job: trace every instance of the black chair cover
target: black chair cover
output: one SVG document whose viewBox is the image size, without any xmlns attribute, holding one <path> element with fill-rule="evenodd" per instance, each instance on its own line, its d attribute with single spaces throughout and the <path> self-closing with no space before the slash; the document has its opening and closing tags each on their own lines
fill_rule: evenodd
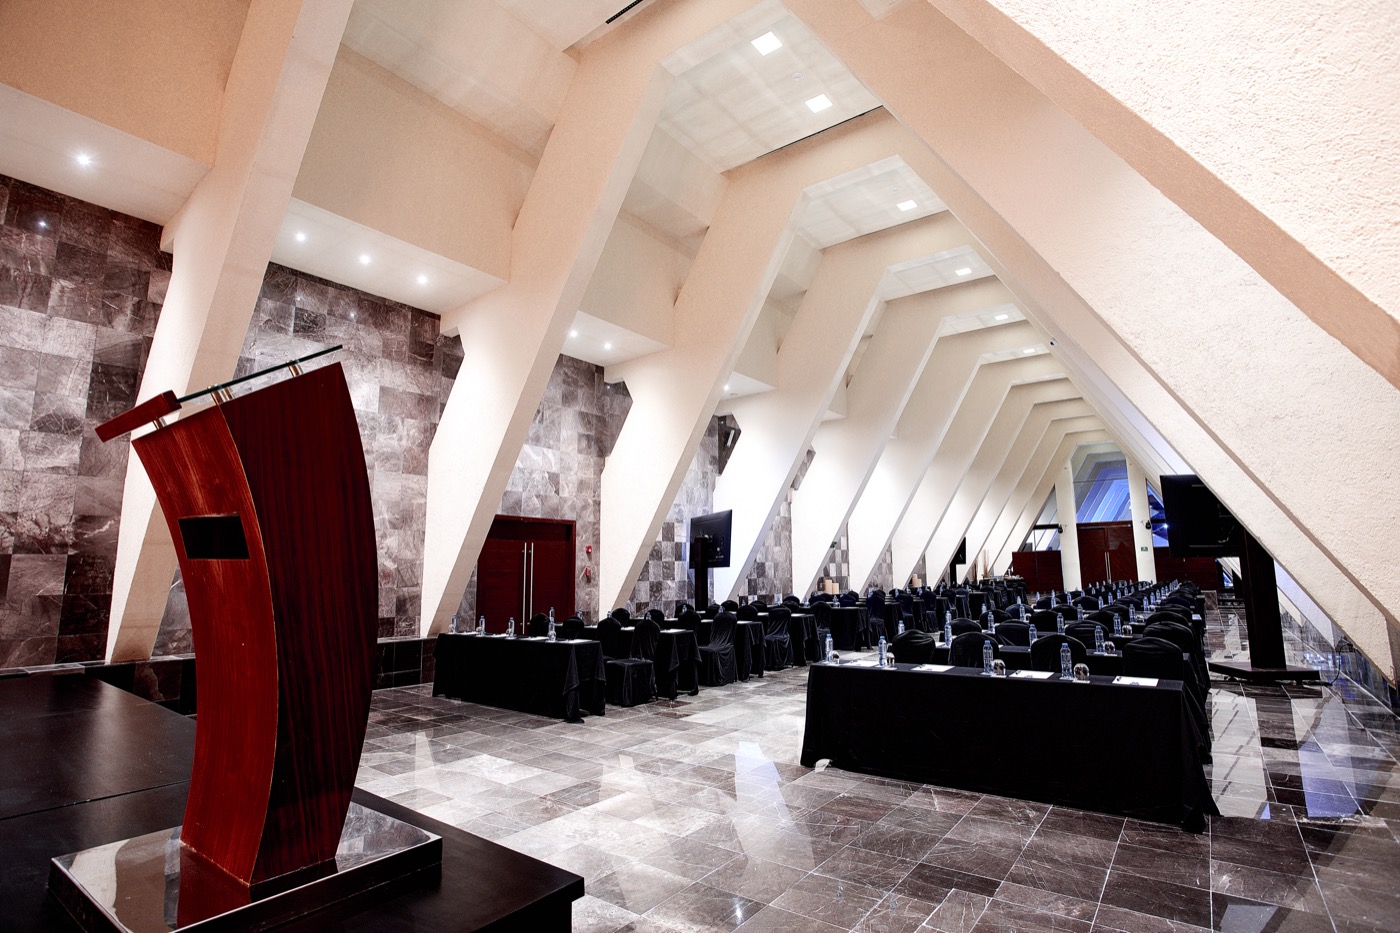
<svg viewBox="0 0 1400 933">
<path fill-rule="evenodd" d="M 1076 622 L 1066 626 L 1066 635 L 1079 641 L 1091 650 L 1096 644 L 1095 631 L 1102 628 L 1105 638 L 1111 638 L 1113 634 L 1111 624 L 1105 627 L 1100 624 L 1088 622 Z"/>
<path fill-rule="evenodd" d="M 965 618 L 954 618 L 951 623 L 951 627 L 955 640 L 958 635 L 970 632 L 979 632 L 983 629 L 978 622 Z"/>
<path fill-rule="evenodd" d="M 722 610 L 732 613 L 736 613 L 739 608 L 740 608 L 736 600 L 724 600 L 720 605 Z"/>
<path fill-rule="evenodd" d="M 999 656 L 999 644 L 994 636 L 983 632 L 978 627 L 976 630 L 955 636 L 949 648 L 949 664 L 955 666 L 982 668 L 983 664 L 983 643 L 991 643 L 993 647 L 993 658 Z"/>
<path fill-rule="evenodd" d="M 582 618 L 576 615 L 565 620 L 559 627 L 559 631 L 555 634 L 567 640 L 577 639 L 583 637 L 584 624 Z M 547 631 L 547 620 L 546 622 L 546 633 Z"/>
<path fill-rule="evenodd" d="M 527 630 L 528 637 L 540 637 L 547 636 L 548 632 L 548 617 L 543 614 L 537 614 L 529 620 Z"/>
<path fill-rule="evenodd" d="M 1106 635 L 1112 632 L 1114 612 L 1112 609 L 1106 608 L 1089 612 L 1085 616 L 1086 621 L 1103 625 L 1105 628 Z M 1126 608 L 1119 608 L 1118 613 L 1125 623 L 1128 615 Z"/>
<path fill-rule="evenodd" d="M 791 611 L 783 606 L 770 609 L 764 623 L 764 670 L 769 671 L 777 671 L 794 665 L 790 630 L 791 618 Z"/>
<path fill-rule="evenodd" d="M 698 645 L 700 640 L 702 631 L 701 618 L 693 609 L 688 608 L 679 613 L 677 620 L 677 627 L 687 629 L 696 635 Z"/>
<path fill-rule="evenodd" d="M 1181 648 L 1172 642 L 1156 637 L 1141 637 L 1127 643 L 1122 646 L 1123 672 L 1125 676 L 1153 677 L 1163 679 L 1182 680 L 1185 670 L 1185 662 Z"/>
<path fill-rule="evenodd" d="M 629 624 L 631 620 L 631 615 L 629 610 L 625 608 L 616 608 L 611 612 L 610 617 L 617 620 L 624 625 Z"/>
<path fill-rule="evenodd" d="M 1013 621 L 999 623 L 994 630 L 994 635 L 1004 644 L 1025 647 L 1029 647 L 1029 624 Z"/>
<path fill-rule="evenodd" d="M 1042 633 L 1049 631 L 1057 631 L 1060 617 L 1058 613 L 1049 609 L 1038 609 L 1031 613 L 1028 622 L 1035 625 L 1038 631 Z"/>
<path fill-rule="evenodd" d="M 722 612 L 714 618 L 709 644 L 700 646 L 700 681 L 702 685 L 711 687 L 728 685 L 737 679 L 738 673 L 733 641 L 737 619 L 732 612 Z"/>
<path fill-rule="evenodd" d="M 598 627 L 599 638 L 606 659 L 605 668 L 607 683 L 607 702 L 627 708 L 654 698 L 654 666 L 650 660 L 630 657 L 631 640 L 628 634 L 621 632 L 622 624 L 615 616 L 600 620 Z"/>
<path fill-rule="evenodd" d="M 1087 658 L 1087 650 L 1082 642 L 1067 635 L 1052 632 L 1038 637 L 1030 646 L 1031 669 L 1056 673 L 1060 673 L 1060 653 L 1061 645 L 1066 644 L 1070 645 L 1072 664 L 1085 663 Z"/>
<path fill-rule="evenodd" d="M 737 607 L 737 610 L 728 610 L 735 613 L 736 617 L 739 621 L 756 621 L 759 615 L 759 611 L 756 604 L 749 603 L 742 606 Z"/>
<path fill-rule="evenodd" d="M 890 649 L 894 654 L 898 662 L 919 664 L 931 663 L 934 657 L 935 639 L 931 634 L 913 629 L 909 629 L 893 640 Z"/>
<path fill-rule="evenodd" d="M 716 618 L 721 611 L 724 611 L 720 605 L 712 603 L 707 606 L 703 618 L 712 619 Z"/>
</svg>

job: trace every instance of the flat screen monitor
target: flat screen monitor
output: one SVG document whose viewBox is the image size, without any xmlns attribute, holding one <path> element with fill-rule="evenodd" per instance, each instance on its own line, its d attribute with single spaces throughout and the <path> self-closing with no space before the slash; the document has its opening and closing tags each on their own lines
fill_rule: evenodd
<svg viewBox="0 0 1400 933">
<path fill-rule="evenodd" d="M 707 567 L 729 567 L 732 523 L 732 510 L 720 512 L 691 518 L 689 528 L 690 552 L 690 563 L 694 567 L 702 556 Z"/>
<path fill-rule="evenodd" d="M 1175 557 L 1200 557 L 1213 558 L 1239 555 L 1241 549 L 1238 521 L 1196 475 L 1160 476 L 1163 507 L 1170 553 Z"/>
</svg>

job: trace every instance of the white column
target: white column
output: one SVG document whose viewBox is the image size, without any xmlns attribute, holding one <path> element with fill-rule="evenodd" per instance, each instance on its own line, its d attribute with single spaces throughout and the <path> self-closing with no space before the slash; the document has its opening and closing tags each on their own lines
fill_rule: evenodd
<svg viewBox="0 0 1400 933">
<path fill-rule="evenodd" d="M 901 527 L 897 534 L 901 539 L 922 532 L 927 543 L 923 551 L 930 566 L 945 566 L 953 557 L 989 487 L 1003 466 L 1016 438 L 1039 404 L 1079 398 L 1078 392 L 1067 379 L 1060 378 L 1026 385 L 1015 385 L 1009 390 L 958 481 L 941 488 L 932 484 L 920 490 L 920 498 L 927 502 L 942 500 L 936 525 L 910 528 Z M 969 565 L 974 559 L 970 548 L 967 557 Z M 915 517 L 912 511 L 905 521 L 912 523 Z"/>
<path fill-rule="evenodd" d="M 1040 337 L 1027 322 L 1018 321 L 962 333 L 941 335 L 892 436 L 850 513 L 847 523 L 851 584 L 863 587 L 876 566 L 964 400 L 985 394 L 988 376 L 979 383 L 976 378 L 983 368 L 982 357 L 1038 344 Z M 967 285 L 941 290 L 933 295 L 942 317 L 999 305 L 1010 296 L 994 278 Z M 908 578 L 895 573 L 896 582 Z M 875 581 L 886 586 L 893 581 Z"/>
<path fill-rule="evenodd" d="M 1156 582 L 1156 575 L 1152 532 L 1150 526 L 1150 511 L 1147 494 L 1147 479 L 1142 469 L 1136 461 L 1130 458 L 1127 461 L 1127 479 L 1130 495 L 1130 506 L 1138 580 L 1146 582 Z"/>
<path fill-rule="evenodd" d="M 272 250 L 349 14 L 351 0 L 320 2 L 258 3 L 250 7 L 224 92 L 214 164 L 163 232 L 163 248 L 173 249 L 172 275 L 137 397 L 142 401 L 168 390 L 180 395 L 232 377 Z M 167 526 L 146 473 L 132 451 L 125 478 L 106 655 L 109 661 L 148 658 L 159 630 L 177 560 Z"/>
<path fill-rule="evenodd" d="M 1102 422 L 1096 414 L 1055 420 L 1049 427 L 1014 488 L 1002 501 L 1000 513 L 981 548 L 987 551 L 991 565 L 1001 571 L 1005 570 L 1009 560 L 1009 552 L 1020 546 L 1025 536 L 1025 531 L 1014 537 L 1014 529 L 1023 512 L 1033 504 L 1036 509 L 1042 505 L 1048 490 L 1040 492 L 1040 501 L 1033 502 L 1035 491 L 1044 478 L 1051 463 L 1058 463 L 1062 457 L 1057 457 L 1055 452 L 1067 435 L 1090 430 L 1102 430 Z"/>
<path fill-rule="evenodd" d="M 1050 458 L 1039 480 L 1026 498 L 995 564 L 1003 569 L 1010 566 L 1013 552 L 1020 548 L 1042 511 L 1059 475 L 1059 466 L 1081 446 L 1111 441 L 1113 436 L 1099 428 L 1088 427 L 1067 433 L 1057 449 Z"/>
<path fill-rule="evenodd" d="M 1388 465 L 1400 460 L 1400 434 L 1378 435 L 1374 425 L 1400 423 L 1400 392 L 1270 287 L 1254 270 L 1055 104 L 926 3 L 903 4 L 876 21 L 857 0 L 793 0 L 788 5 L 906 124 L 928 141 L 949 171 L 934 187 L 1010 271 L 1038 324 L 1064 342 L 1067 359 L 1078 345 L 1074 378 L 1088 392 L 1116 384 L 1133 409 L 1127 426 L 1091 396 L 1113 431 L 1142 460 L 1141 441 L 1156 431 L 1204 480 L 1379 667 L 1393 676 L 1389 626 L 1400 624 L 1390 606 L 1400 605 L 1400 584 L 1379 541 L 1400 521 L 1400 500 L 1377 501 L 1373 490 L 1386 487 Z M 1299 426 L 1326 434 L 1330 462 L 1349 464 L 1343 473 L 1319 471 L 1310 445 L 1297 443 Z M 1208 357 L 1181 352 L 1183 338 L 1212 349 Z M 1257 410 L 1288 411 L 1289 418 L 1257 418 Z M 998 46 L 1014 65 L 1019 45 Z M 1136 139 L 1150 152 L 1164 152 L 1158 141 Z M 964 103 L 957 108 L 938 105 L 950 96 Z"/>
<path fill-rule="evenodd" d="M 816 273 L 784 337 L 777 359 L 778 385 L 774 391 L 735 400 L 728 407 L 744 433 L 715 487 L 715 510 L 733 510 L 731 567 L 714 570 L 716 597 L 735 596 L 749 572 L 757 552 L 814 435 L 835 394 L 855 348 L 883 299 L 882 286 L 888 267 L 913 261 L 971 242 L 966 230 L 946 211 L 928 218 L 833 246 L 824 251 Z"/>
<path fill-rule="evenodd" d="M 907 579 L 921 555 L 925 553 L 955 491 L 981 449 L 1010 390 L 1018 382 L 1057 378 L 1064 374 L 1056 361 L 1046 353 L 983 364 L 962 401 L 928 468 L 920 478 L 903 515 L 894 528 L 891 540 L 894 579 Z M 928 562 L 929 571 L 946 566 L 957 545 L 956 540 L 946 553 L 933 555 Z"/>
<path fill-rule="evenodd" d="M 1072 460 L 1066 460 L 1061 467 L 1055 486 L 1058 513 L 1057 522 L 1061 529 L 1060 535 L 1063 587 L 1066 592 L 1081 588 L 1080 562 L 1077 535 L 1077 511 Z"/>
<path fill-rule="evenodd" d="M 599 595 L 601 609 L 622 604 L 634 586 L 643 564 L 678 490 L 721 393 L 782 262 L 805 204 L 804 189 L 898 153 L 912 141 L 904 129 L 882 111 L 857 118 L 808 140 L 780 149 L 729 173 L 729 184 L 675 305 L 672 348 L 608 369 L 608 379 L 626 381 L 633 404 L 602 474 Z"/>
</svg>

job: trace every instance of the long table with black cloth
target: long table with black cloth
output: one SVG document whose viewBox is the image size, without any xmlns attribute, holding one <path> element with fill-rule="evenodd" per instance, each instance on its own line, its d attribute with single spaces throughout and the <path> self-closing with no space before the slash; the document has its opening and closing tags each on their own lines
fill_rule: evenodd
<svg viewBox="0 0 1400 933">
<path fill-rule="evenodd" d="M 739 680 L 748 681 L 752 675 L 762 676 L 764 672 L 764 630 L 761 622 L 753 621 L 739 621 L 736 625 L 733 641 Z M 709 646 L 713 623 L 712 619 L 702 619 L 699 635 L 699 645 Z"/>
<path fill-rule="evenodd" d="M 653 662 L 658 696 L 674 700 L 682 690 L 692 696 L 699 692 L 698 672 L 699 658 L 697 636 L 688 629 L 672 628 L 662 628 L 659 633 Z M 635 626 L 625 626 L 621 629 L 631 640 L 630 658 L 642 657 L 635 644 Z M 599 640 L 597 625 L 583 627 L 584 638 Z"/>
<path fill-rule="evenodd" d="M 433 694 L 513 710 L 574 721 L 585 711 L 598 716 L 605 713 L 606 675 L 601 644 L 587 639 L 554 641 L 493 635 L 459 634 L 440 634 L 436 643 Z"/>
<path fill-rule="evenodd" d="M 815 610 L 818 625 L 824 625 L 831 631 L 834 647 L 838 650 L 857 650 L 871 645 L 875 639 L 871 637 L 868 610 L 862 606 L 831 606 L 829 610 Z"/>
<path fill-rule="evenodd" d="M 1097 675 L 1084 682 L 985 675 L 973 667 L 931 672 L 901 663 L 889 670 L 847 661 L 838 665 L 824 662 L 810 666 L 801 765 L 812 768 L 823 758 L 842 769 L 1173 824 L 1199 832 L 1206 816 L 1217 814 L 1203 770 L 1202 742 L 1181 681 L 1160 681 L 1154 686 L 1123 685 Z"/>
</svg>

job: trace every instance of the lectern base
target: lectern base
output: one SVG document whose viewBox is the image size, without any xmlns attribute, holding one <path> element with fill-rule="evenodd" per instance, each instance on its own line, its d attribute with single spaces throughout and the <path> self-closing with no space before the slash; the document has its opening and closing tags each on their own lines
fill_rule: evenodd
<svg viewBox="0 0 1400 933">
<path fill-rule="evenodd" d="M 1287 665 L 1283 667 L 1256 667 L 1246 661 L 1212 661 L 1207 664 L 1210 671 L 1242 682 L 1255 684 L 1264 683 L 1275 683 L 1283 681 L 1304 682 L 1320 682 L 1321 678 L 1319 672 L 1312 668 L 1294 665 Z"/>
<path fill-rule="evenodd" d="M 91 933 L 160 933 L 262 929 L 348 899 L 409 874 L 441 867 L 442 838 L 380 812 L 351 803 L 333 866 L 328 865 L 324 876 L 277 894 L 230 904 L 228 887 L 215 879 L 189 877 L 182 887 L 180 826 L 51 859 L 49 889 L 81 927 Z"/>
</svg>

